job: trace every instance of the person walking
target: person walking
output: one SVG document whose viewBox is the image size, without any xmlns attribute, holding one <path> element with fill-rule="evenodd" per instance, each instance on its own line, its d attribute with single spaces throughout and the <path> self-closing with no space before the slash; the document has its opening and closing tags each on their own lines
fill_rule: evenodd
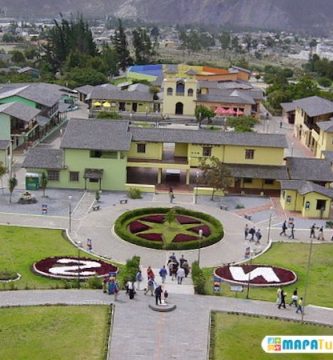
<svg viewBox="0 0 333 360">
<path fill-rule="evenodd" d="M 158 305 L 162 303 L 161 298 L 161 296 L 163 292 L 162 286 L 160 285 L 158 285 L 155 289 L 154 293 L 155 295 L 155 301 L 156 305 Z"/>
<path fill-rule="evenodd" d="M 295 229 L 294 231 L 295 226 L 293 222 L 290 226 L 290 230 L 291 232 L 288 238 L 289 239 L 295 239 L 294 236 Z"/>
<path fill-rule="evenodd" d="M 248 224 L 246 224 L 244 230 L 244 235 L 246 241 L 249 234 L 249 228 Z"/>
<path fill-rule="evenodd" d="M 296 309 L 298 305 L 298 292 L 296 288 L 293 292 L 291 299 L 290 306 L 295 305 Z"/>
<path fill-rule="evenodd" d="M 163 267 L 159 270 L 159 274 L 161 278 L 162 284 L 164 284 L 166 279 L 167 273 L 167 271 L 165 265 L 163 265 Z"/>
<path fill-rule="evenodd" d="M 262 237 L 261 231 L 259 228 L 256 232 L 256 241 L 255 243 L 256 245 L 260 244 L 260 241 Z"/>
<path fill-rule="evenodd" d="M 310 238 L 316 238 L 315 232 L 316 226 L 315 222 L 311 227 L 310 230 Z"/>
<path fill-rule="evenodd" d="M 326 240 L 324 238 L 324 235 L 323 226 L 321 226 L 318 233 L 318 240 L 322 241 Z"/>
<path fill-rule="evenodd" d="M 301 312 L 302 315 L 304 310 L 303 305 L 303 297 L 300 297 L 298 301 L 297 306 L 296 313 Z"/>
<path fill-rule="evenodd" d="M 148 292 L 150 292 L 152 297 L 154 294 L 154 286 L 155 284 L 153 279 L 152 278 L 148 278 L 147 287 L 144 292 L 144 295 L 147 295 Z"/>
<path fill-rule="evenodd" d="M 155 275 L 151 267 L 152 266 L 148 266 L 147 271 L 147 276 L 148 280 L 150 277 L 153 281 L 155 279 Z"/>
<path fill-rule="evenodd" d="M 285 300 L 287 293 L 285 293 L 283 289 L 281 289 L 280 300 L 280 302 L 278 306 L 279 310 L 282 306 L 285 310 L 286 309 L 286 305 Z"/>
<path fill-rule="evenodd" d="M 285 220 L 282 225 L 282 231 L 280 232 L 280 236 L 285 235 L 283 236 L 287 236 L 286 232 L 287 228 L 287 221 Z"/>
<path fill-rule="evenodd" d="M 185 272 L 183 268 L 179 267 L 177 271 L 177 282 L 180 286 L 182 283 L 183 279 L 185 276 Z"/>
<path fill-rule="evenodd" d="M 87 238 L 87 247 L 88 251 L 92 251 L 92 240 L 89 238 Z"/>
<path fill-rule="evenodd" d="M 134 296 L 136 292 L 135 291 L 135 287 L 134 282 L 129 280 L 126 285 L 127 293 L 129 295 L 129 299 L 134 299 Z"/>
<path fill-rule="evenodd" d="M 249 233 L 251 236 L 250 241 L 254 241 L 254 238 L 256 231 L 254 226 L 250 228 Z"/>
<path fill-rule="evenodd" d="M 170 187 L 169 192 L 170 203 L 174 203 L 173 202 L 175 198 L 172 187 Z"/>
<path fill-rule="evenodd" d="M 136 278 L 135 278 L 137 286 L 137 290 L 140 290 L 141 286 L 141 283 L 143 280 L 141 269 L 140 271 L 139 269 L 136 275 Z"/>
</svg>

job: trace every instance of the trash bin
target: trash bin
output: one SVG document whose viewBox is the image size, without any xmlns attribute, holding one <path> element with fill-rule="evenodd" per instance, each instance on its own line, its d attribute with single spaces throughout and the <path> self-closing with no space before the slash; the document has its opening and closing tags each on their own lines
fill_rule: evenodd
<svg viewBox="0 0 333 360">
<path fill-rule="evenodd" d="M 25 177 L 25 186 L 26 190 L 38 190 L 40 187 L 40 175 L 36 173 L 27 173 Z"/>
</svg>

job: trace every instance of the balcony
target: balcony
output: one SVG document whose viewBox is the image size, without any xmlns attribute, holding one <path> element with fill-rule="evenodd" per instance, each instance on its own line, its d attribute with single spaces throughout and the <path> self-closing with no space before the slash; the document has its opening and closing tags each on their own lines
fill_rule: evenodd
<svg viewBox="0 0 333 360">
<path fill-rule="evenodd" d="M 181 91 L 177 91 L 176 94 L 176 96 L 184 96 L 185 93 Z"/>
</svg>

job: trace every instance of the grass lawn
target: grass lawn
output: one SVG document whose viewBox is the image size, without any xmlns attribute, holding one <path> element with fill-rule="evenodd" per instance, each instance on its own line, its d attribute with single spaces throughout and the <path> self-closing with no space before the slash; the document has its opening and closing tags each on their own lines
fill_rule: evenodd
<svg viewBox="0 0 333 360">
<path fill-rule="evenodd" d="M 0 359 L 32 359 L 36 360 L 53 359 L 65 360 L 84 359 L 105 359 L 105 349 L 110 327 L 110 315 L 108 306 L 32 306 L 34 307 L 0 308 L 0 315 L 1 320 L 0 329 L 0 342 L 2 345 L 0 348 Z"/>
<path fill-rule="evenodd" d="M 261 341 L 267 335 L 331 335 L 333 330 L 332 328 L 314 325 L 303 325 L 298 322 L 289 322 L 261 317 L 260 318 L 241 315 L 235 315 L 223 313 L 212 313 L 211 343 L 210 352 L 210 360 L 241 360 L 245 359 L 250 360 L 262 360 L 276 358 L 287 360 L 292 360 L 329 359 L 333 355 L 303 354 L 282 354 L 278 355 L 265 353 L 261 347 Z"/>
<path fill-rule="evenodd" d="M 32 270 L 32 264 L 44 258 L 54 256 L 77 256 L 78 252 L 76 248 L 67 240 L 62 235 L 62 231 L 36 228 L 29 228 L 9 226 L 0 226 L 0 247 L 1 251 L 0 264 L 0 270 L 5 270 L 14 271 L 22 275 L 21 279 L 17 281 L 8 284 L 4 283 L 0 283 L 0 289 L 10 289 L 13 287 L 20 289 L 49 288 L 64 287 L 65 282 L 62 280 L 52 279 L 37 275 Z M 86 254 L 81 252 L 82 256 L 89 257 L 93 257 Z M 76 280 L 72 280 L 73 285 Z"/>
<path fill-rule="evenodd" d="M 320 244 L 313 247 L 308 289 L 306 303 L 329 307 L 333 307 L 333 270 L 333 244 Z M 274 265 L 286 268 L 295 272 L 298 277 L 297 283 L 284 287 L 287 294 L 287 301 L 289 301 L 293 291 L 297 286 L 300 297 L 304 294 L 305 280 L 309 249 L 309 244 L 283 243 L 274 243 L 269 251 L 254 260 L 253 263 Z M 256 288 L 250 287 L 250 298 L 275 302 L 276 298 L 276 288 Z M 212 276 L 213 268 L 203 269 L 206 277 L 206 290 L 208 294 L 213 294 Z M 236 296 L 230 290 L 230 284 L 222 282 L 221 291 L 222 296 Z M 243 293 L 238 294 L 238 297 L 245 298 L 246 294 L 246 288 Z"/>
</svg>

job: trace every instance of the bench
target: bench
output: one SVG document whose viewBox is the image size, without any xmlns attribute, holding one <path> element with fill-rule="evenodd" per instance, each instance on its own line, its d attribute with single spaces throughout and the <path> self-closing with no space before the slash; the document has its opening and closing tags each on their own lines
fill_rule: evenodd
<svg viewBox="0 0 333 360">
<path fill-rule="evenodd" d="M 97 211 L 100 210 L 100 205 L 94 205 L 92 208 L 93 211 Z"/>
<path fill-rule="evenodd" d="M 250 215 L 244 214 L 244 218 L 250 221 L 252 220 L 252 216 Z"/>
<path fill-rule="evenodd" d="M 120 204 L 127 204 L 128 200 L 126 199 L 121 199 L 120 202 Z"/>
</svg>

